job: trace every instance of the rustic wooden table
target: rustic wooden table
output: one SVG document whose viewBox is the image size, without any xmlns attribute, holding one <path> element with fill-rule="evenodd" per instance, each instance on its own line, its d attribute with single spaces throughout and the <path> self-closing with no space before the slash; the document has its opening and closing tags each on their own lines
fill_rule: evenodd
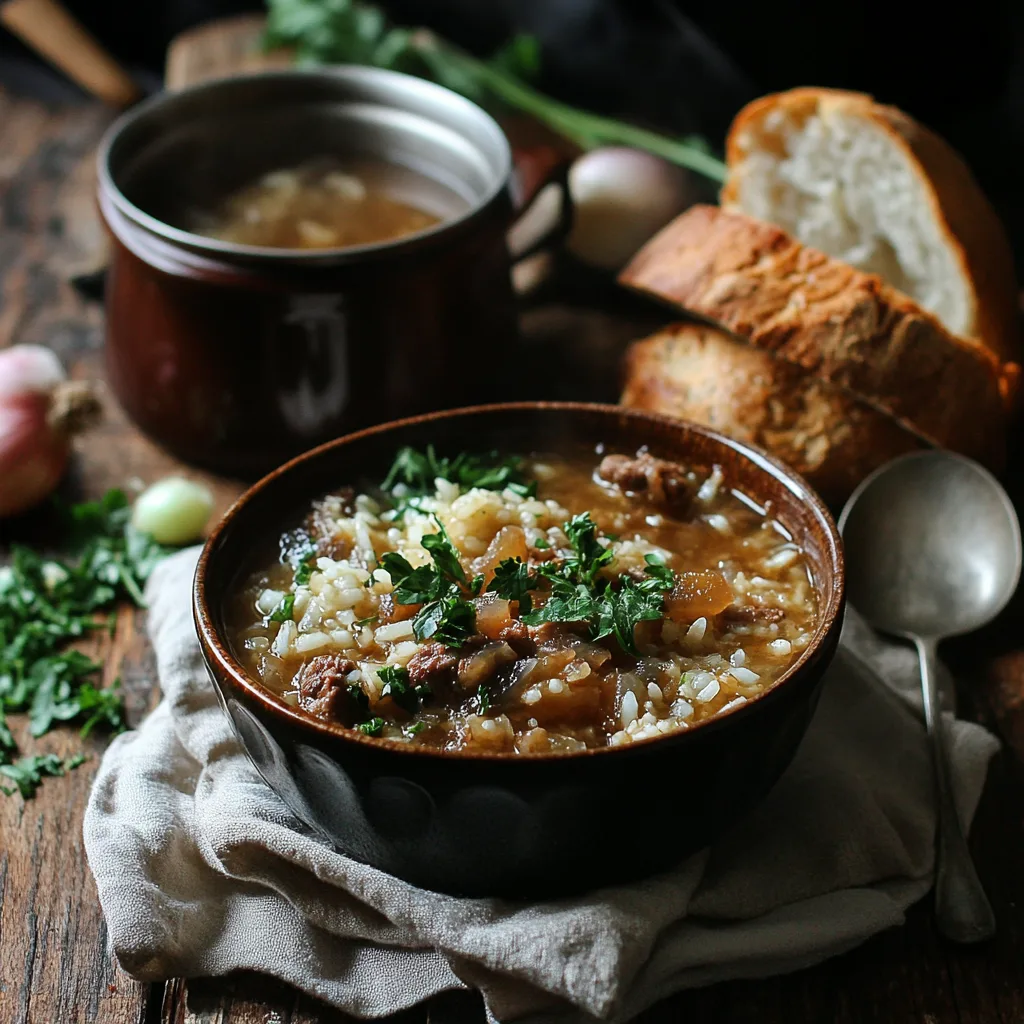
<svg viewBox="0 0 1024 1024">
<path fill-rule="evenodd" d="M 931 925 L 927 901 L 912 910 L 906 925 L 879 936 L 854 952 L 793 976 L 723 985 L 675 997 L 646 1013 L 642 1020 L 777 1024 L 905 1024 L 1019 1024 L 1024 1021 L 1024 646 L 1020 600 L 984 635 L 947 652 L 962 681 L 960 696 L 965 713 L 999 732 L 1005 748 L 992 767 L 971 844 L 999 917 L 999 936 L 981 948 L 959 949 L 941 943 Z M 269 979 L 251 976 L 170 981 L 163 985 L 142 985 L 121 972 L 108 952 L 104 924 L 81 844 L 82 813 L 104 740 L 100 736 L 85 743 L 91 760 L 67 777 L 48 781 L 33 801 L 0 798 L 0 1023 L 5 1024 L 249 1024 L 335 1022 L 343 1016 Z M 28 342 L 50 345 L 78 377 L 102 378 L 102 309 L 76 293 L 68 278 L 102 264 L 104 242 L 94 213 L 92 159 L 98 138 L 113 115 L 95 103 L 50 105 L 0 92 L 0 346 Z M 93 496 L 137 478 L 147 482 L 182 467 L 137 432 L 108 397 L 106 422 L 81 444 L 69 488 Z M 96 645 L 108 680 L 121 676 L 131 723 L 139 722 L 159 696 L 142 614 L 126 606 L 119 613 L 116 632 Z M 609 313 L 568 309 L 563 305 L 534 308 L 525 327 L 534 340 L 573 337 L 576 344 L 615 350 L 630 333 L 631 325 Z M 456 997 L 404 1014 L 403 1021 L 470 1019 L 477 1008 L 472 997 Z M 58 730 L 31 747 L 66 756 L 82 747 L 75 730 Z M 221 510 L 238 494 L 240 483 L 189 471 L 212 486 Z M 1024 473 L 1011 473 L 1011 489 L 1024 496 Z M 0 545 L 8 541 L 11 527 L 0 525 Z"/>
</svg>

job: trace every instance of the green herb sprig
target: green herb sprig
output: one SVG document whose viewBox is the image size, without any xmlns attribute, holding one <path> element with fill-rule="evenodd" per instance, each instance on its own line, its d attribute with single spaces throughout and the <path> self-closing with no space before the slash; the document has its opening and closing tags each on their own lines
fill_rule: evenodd
<svg viewBox="0 0 1024 1024">
<path fill-rule="evenodd" d="M 82 762 L 77 757 L 64 762 L 51 753 L 18 758 L 19 752 L 7 722 L 8 714 L 28 712 L 30 735 L 40 738 L 58 723 L 77 721 L 84 737 L 99 725 L 117 731 L 124 727 L 123 704 L 117 679 L 108 687 L 97 686 L 101 665 L 67 645 L 113 623 L 112 617 L 99 615 L 119 599 L 127 598 L 142 606 L 142 589 L 154 565 L 170 551 L 130 526 L 130 504 L 122 491 L 112 489 L 101 500 L 80 504 L 65 510 L 70 545 L 78 557 L 69 561 L 48 558 L 24 546 L 12 547 L 10 563 L 0 569 L 0 774 L 13 782 L 24 798 L 32 796 L 45 776 L 60 775 Z"/>
<path fill-rule="evenodd" d="M 646 575 L 641 579 L 624 576 L 614 583 L 599 572 L 613 560 L 613 551 L 599 543 L 597 526 L 588 513 L 582 513 L 562 526 L 574 552 L 569 558 L 541 563 L 534 572 L 519 559 L 508 559 L 499 564 L 488 590 L 502 597 L 519 602 L 522 621 L 528 625 L 538 625 L 545 622 L 587 623 L 592 641 L 612 635 L 624 651 L 637 654 L 634 632 L 638 622 L 664 617 L 664 596 L 674 585 L 674 573 L 657 555 L 646 555 Z M 546 583 L 550 590 L 546 603 L 531 611 L 531 599 L 527 591 L 541 589 Z"/>
<path fill-rule="evenodd" d="M 413 686 L 410 680 L 408 669 L 401 666 L 386 666 L 378 671 L 378 677 L 382 683 L 381 697 L 389 697 L 400 707 L 410 714 L 414 714 L 418 711 L 423 700 L 430 695 L 430 688 L 426 685 Z"/>
<path fill-rule="evenodd" d="M 418 499 L 434 493 L 436 480 L 441 479 L 457 484 L 463 491 L 475 488 L 499 491 L 510 488 L 525 498 L 536 494 L 536 482 L 528 480 L 522 469 L 522 460 L 514 456 L 501 457 L 495 452 L 484 454 L 460 453 L 451 458 L 438 456 L 433 446 L 429 445 L 422 451 L 407 446 L 399 450 L 391 467 L 380 487 L 390 498 L 393 504 L 389 517 L 395 519 L 401 518 L 407 508 L 418 508 Z"/>
<path fill-rule="evenodd" d="M 353 0 L 268 0 L 268 18 L 264 41 L 266 47 L 293 46 L 297 62 L 304 65 L 339 63 L 365 64 L 402 71 L 431 79 L 484 105 L 500 104 L 526 113 L 584 150 L 604 145 L 623 145 L 646 150 L 721 183 L 725 178 L 725 165 L 710 153 L 706 142 L 698 137 L 672 138 L 614 119 L 587 112 L 548 97 L 528 83 L 540 69 L 539 45 L 534 37 L 518 35 L 488 61 L 476 58 L 426 29 L 391 26 L 380 8 Z"/>
<path fill-rule="evenodd" d="M 422 543 L 431 556 L 433 564 L 414 568 L 405 557 L 395 552 L 384 553 L 379 563 L 391 576 L 395 601 L 401 604 L 423 604 L 413 620 L 413 633 L 418 640 L 432 639 L 453 648 L 461 647 L 475 631 L 475 609 L 468 599 L 478 593 L 482 580 L 468 580 L 459 560 L 459 554 L 440 520 L 435 516 L 438 533 L 424 537 Z"/>
</svg>

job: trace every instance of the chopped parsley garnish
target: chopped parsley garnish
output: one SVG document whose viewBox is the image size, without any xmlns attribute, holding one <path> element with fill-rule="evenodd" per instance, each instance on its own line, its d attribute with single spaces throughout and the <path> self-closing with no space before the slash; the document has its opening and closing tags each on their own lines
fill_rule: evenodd
<svg viewBox="0 0 1024 1024">
<path fill-rule="evenodd" d="M 522 614 L 521 619 L 530 626 L 546 622 L 590 623 L 590 639 L 596 640 L 612 635 L 626 653 L 637 653 L 634 635 L 636 625 L 641 621 L 659 619 L 664 613 L 664 595 L 674 586 L 674 574 L 658 556 L 646 555 L 646 575 L 641 581 L 625 575 L 616 584 L 598 573 L 613 560 L 613 551 L 598 542 L 596 525 L 588 513 L 582 513 L 563 525 L 563 529 L 575 553 L 568 559 L 543 563 L 537 568 L 534 580 L 547 580 L 551 590 L 547 603 L 540 608 Z M 517 565 L 506 567 L 503 576 L 513 584 L 502 584 L 509 592 L 529 578 L 527 567 L 519 560 Z"/>
<path fill-rule="evenodd" d="M 99 629 L 110 628 L 111 615 L 103 615 L 116 600 L 127 597 L 141 606 L 143 584 L 158 561 L 171 551 L 130 527 L 130 505 L 122 491 L 112 490 L 99 500 L 66 509 L 70 545 L 78 557 L 68 561 L 47 558 L 24 546 L 12 547 L 10 564 L 0 569 L 0 771 L 26 797 L 32 795 L 44 776 L 61 774 L 81 763 L 77 758 L 64 762 L 52 755 L 35 755 L 16 759 L 18 750 L 6 720 L 7 714 L 28 712 L 31 735 L 38 738 L 59 722 L 79 721 L 83 736 L 100 724 L 117 731 L 125 726 L 118 680 L 103 689 L 97 685 L 101 665 L 66 645 Z"/>
<path fill-rule="evenodd" d="M 529 592 L 537 586 L 538 575 L 532 572 L 527 564 L 516 558 L 506 558 L 495 567 L 493 578 L 487 588 L 487 592 L 494 593 L 505 600 L 518 602 L 520 616 L 531 612 L 532 600 Z"/>
<path fill-rule="evenodd" d="M 307 585 L 316 566 L 316 554 L 313 550 L 300 559 L 295 571 L 294 581 L 296 586 Z"/>
<path fill-rule="evenodd" d="M 385 666 L 378 671 L 378 677 L 383 684 L 381 691 L 381 697 L 389 697 L 401 708 L 411 714 L 415 714 L 419 709 L 422 699 L 430 694 L 429 687 L 423 685 L 415 687 L 411 684 L 408 670 L 400 666 Z"/>
<path fill-rule="evenodd" d="M 403 728 L 403 732 L 405 736 L 410 737 L 414 736 L 425 730 L 428 727 L 424 721 L 418 721 L 408 725 Z"/>
<path fill-rule="evenodd" d="M 475 630 L 475 609 L 465 596 L 474 593 L 459 560 L 459 555 L 441 522 L 437 519 L 438 533 L 425 536 L 421 544 L 431 555 L 434 564 L 413 568 L 406 558 L 396 552 L 384 553 L 379 562 L 391 577 L 394 597 L 399 604 L 423 604 L 413 620 L 414 636 L 420 640 L 432 639 L 451 647 L 460 647 Z"/>
<path fill-rule="evenodd" d="M 385 724 L 384 720 L 379 717 L 374 717 L 369 720 L 359 724 L 356 728 L 361 732 L 368 736 L 376 736 L 380 734 Z"/>
<path fill-rule="evenodd" d="M 458 484 L 462 490 L 477 488 L 500 491 L 512 484 L 517 493 L 527 496 L 535 493 L 535 482 L 527 480 L 521 470 L 522 460 L 515 456 L 500 456 L 496 451 L 480 455 L 463 452 L 451 458 L 439 457 L 431 444 L 422 452 L 410 447 L 400 449 L 380 489 L 389 493 L 399 484 L 403 485 L 409 494 L 424 495 L 433 493 L 438 478 Z"/>
<path fill-rule="evenodd" d="M 592 583 L 600 569 L 609 564 L 614 556 L 612 549 L 601 545 L 597 539 L 597 525 L 587 512 L 575 516 L 568 522 L 563 525 L 563 531 L 570 542 L 576 554 L 575 560 L 571 560 L 571 571 L 586 582 Z"/>
<path fill-rule="evenodd" d="M 439 572 L 452 582 L 459 583 L 467 583 L 467 578 L 459 560 L 459 554 L 452 542 L 440 520 L 435 516 L 439 533 L 424 536 L 421 543 L 423 547 L 431 556 Z"/>
<path fill-rule="evenodd" d="M 551 548 L 551 545 L 547 539 L 542 536 L 538 536 L 531 546 L 538 550 L 547 550 Z"/>
<path fill-rule="evenodd" d="M 421 640 L 432 639 L 449 647 L 460 648 L 475 631 L 475 608 L 463 598 L 459 589 L 453 586 L 443 598 L 425 605 L 413 620 L 414 635 Z"/>
</svg>

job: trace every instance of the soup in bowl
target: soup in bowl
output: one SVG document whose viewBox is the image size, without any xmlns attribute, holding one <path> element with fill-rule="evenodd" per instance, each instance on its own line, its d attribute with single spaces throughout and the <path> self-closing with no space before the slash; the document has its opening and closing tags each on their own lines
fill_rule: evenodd
<svg viewBox="0 0 1024 1024">
<path fill-rule="evenodd" d="M 363 432 L 303 455 L 247 492 L 210 539 L 196 575 L 196 617 L 206 661 L 238 734 L 260 772 L 302 818 L 352 855 L 428 887 L 472 894 L 534 895 L 575 890 L 656 870 L 704 844 L 763 795 L 785 768 L 810 718 L 822 673 L 837 644 L 843 596 L 841 554 L 829 513 L 805 484 L 767 456 L 694 426 L 609 407 L 523 404 L 437 414 Z M 686 814 L 651 814 L 640 832 L 622 827 L 622 815 L 636 802 L 683 806 Z"/>
</svg>

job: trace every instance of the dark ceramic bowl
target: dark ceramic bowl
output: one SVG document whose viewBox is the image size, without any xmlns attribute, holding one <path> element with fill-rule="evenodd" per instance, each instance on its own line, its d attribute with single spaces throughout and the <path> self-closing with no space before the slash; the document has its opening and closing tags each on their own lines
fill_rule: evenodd
<svg viewBox="0 0 1024 1024">
<path fill-rule="evenodd" d="M 303 454 L 259 482 L 234 505 L 211 535 L 199 560 L 194 589 L 195 619 L 204 655 L 221 701 L 257 770 L 296 814 L 347 854 L 427 888 L 459 894 L 522 897 L 561 894 L 639 877 L 666 867 L 705 845 L 764 796 L 789 764 L 815 709 L 822 677 L 837 648 L 844 602 L 844 574 L 840 538 L 826 507 L 808 485 L 773 457 L 695 425 L 612 406 L 520 403 L 437 413 L 361 431 Z M 399 446 L 434 444 L 441 452 L 465 450 L 540 451 L 600 442 L 626 452 L 647 444 L 653 454 L 697 466 L 722 465 L 727 483 L 762 505 L 770 501 L 774 514 L 804 549 L 810 564 L 820 614 L 812 642 L 765 695 L 696 726 L 649 742 L 564 755 L 449 754 L 402 747 L 324 722 L 297 710 L 247 676 L 229 649 L 223 619 L 225 600 L 261 542 L 268 544 L 301 516 L 312 499 L 343 484 L 383 475 Z"/>
</svg>

